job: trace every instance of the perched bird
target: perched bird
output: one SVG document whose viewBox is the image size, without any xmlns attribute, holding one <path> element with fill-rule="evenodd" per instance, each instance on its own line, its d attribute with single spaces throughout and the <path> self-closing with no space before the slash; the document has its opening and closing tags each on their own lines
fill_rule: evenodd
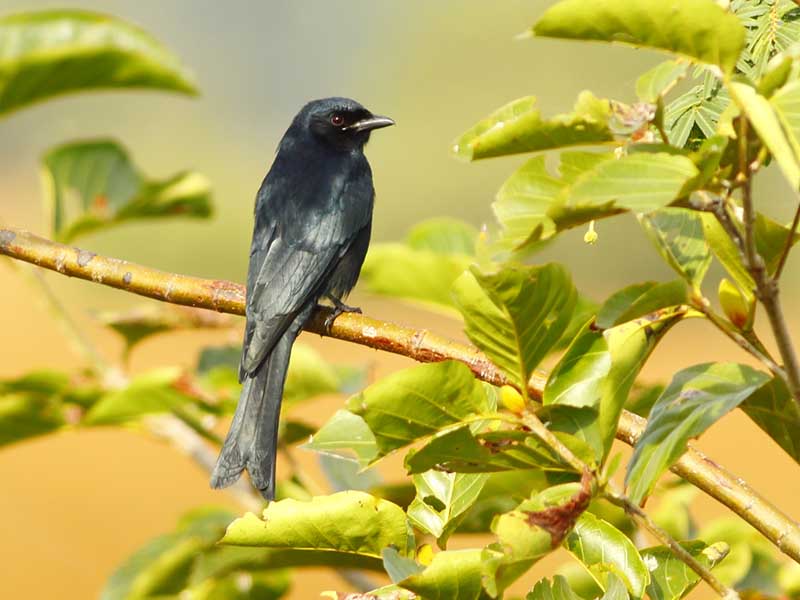
<svg viewBox="0 0 800 600">
<path fill-rule="evenodd" d="M 247 280 L 246 323 L 239 375 L 243 387 L 234 417 L 211 477 L 211 487 L 222 488 L 233 484 L 246 468 L 255 487 L 269 500 L 274 499 L 277 438 L 281 402 L 292 344 L 320 301 L 327 300 L 335 306 L 327 326 L 342 312 L 359 311 L 342 303 L 358 279 L 370 239 L 374 192 L 371 170 L 363 151 L 372 130 L 395 124 L 392 119 L 374 115 L 355 100 L 335 97 L 312 101 L 301 109 L 282 138 L 275 159 L 256 196 L 255 219 Z"/>
</svg>

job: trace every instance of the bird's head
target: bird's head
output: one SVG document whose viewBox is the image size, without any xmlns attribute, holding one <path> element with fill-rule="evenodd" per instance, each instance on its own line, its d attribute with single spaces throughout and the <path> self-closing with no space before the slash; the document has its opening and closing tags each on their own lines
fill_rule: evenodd
<svg viewBox="0 0 800 600">
<path fill-rule="evenodd" d="M 344 151 L 349 151 L 363 147 L 368 140 L 372 130 L 394 125 L 394 121 L 387 117 L 374 115 L 362 105 L 352 99 L 336 97 L 310 101 L 296 117 L 294 125 L 310 133 L 318 140 L 332 149 Z"/>
</svg>

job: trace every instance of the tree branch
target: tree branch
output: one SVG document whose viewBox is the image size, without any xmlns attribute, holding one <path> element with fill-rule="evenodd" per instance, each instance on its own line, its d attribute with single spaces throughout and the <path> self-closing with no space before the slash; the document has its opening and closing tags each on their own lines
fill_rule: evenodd
<svg viewBox="0 0 800 600">
<path fill-rule="evenodd" d="M 163 272 L 125 261 L 101 256 L 44 239 L 25 231 L 11 228 L 0 228 L 0 254 L 65 274 L 159 300 L 240 315 L 244 314 L 244 287 L 228 281 L 210 280 Z M 317 311 L 306 327 L 308 331 L 384 351 L 402 355 L 420 362 L 456 360 L 466 364 L 479 379 L 498 386 L 509 384 L 505 376 L 476 348 L 451 341 L 424 330 L 415 330 L 353 313 L 340 314 L 328 332 L 323 322 L 330 312 L 324 308 Z M 742 480 L 690 446 L 681 459 L 672 467 L 672 471 L 696 486 L 732 510 L 758 530 L 788 556 L 800 563 L 800 525 L 751 488 Z M 634 445 L 644 431 L 646 420 L 623 410 L 616 437 L 629 445 Z M 532 398 L 541 398 L 547 375 L 536 374 L 529 383 L 527 393 Z"/>
</svg>

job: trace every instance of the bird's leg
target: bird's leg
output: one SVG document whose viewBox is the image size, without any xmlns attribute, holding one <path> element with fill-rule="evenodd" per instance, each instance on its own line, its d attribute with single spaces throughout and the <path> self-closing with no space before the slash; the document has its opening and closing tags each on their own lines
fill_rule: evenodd
<svg viewBox="0 0 800 600">
<path fill-rule="evenodd" d="M 326 294 L 325 297 L 333 303 L 333 311 L 325 320 L 325 326 L 329 331 L 336 318 L 343 313 L 349 312 L 350 313 L 362 313 L 360 308 L 347 305 L 331 294 Z"/>
</svg>

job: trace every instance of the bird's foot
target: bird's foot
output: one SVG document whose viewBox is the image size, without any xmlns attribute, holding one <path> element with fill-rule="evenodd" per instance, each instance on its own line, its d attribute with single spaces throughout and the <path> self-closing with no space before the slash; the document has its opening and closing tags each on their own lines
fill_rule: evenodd
<svg viewBox="0 0 800 600">
<path fill-rule="evenodd" d="M 325 318 L 324 325 L 329 332 L 334 322 L 338 316 L 344 313 L 357 313 L 361 315 L 362 311 L 360 308 L 347 305 L 337 298 L 330 295 L 326 297 L 333 303 L 333 311 Z"/>
</svg>

